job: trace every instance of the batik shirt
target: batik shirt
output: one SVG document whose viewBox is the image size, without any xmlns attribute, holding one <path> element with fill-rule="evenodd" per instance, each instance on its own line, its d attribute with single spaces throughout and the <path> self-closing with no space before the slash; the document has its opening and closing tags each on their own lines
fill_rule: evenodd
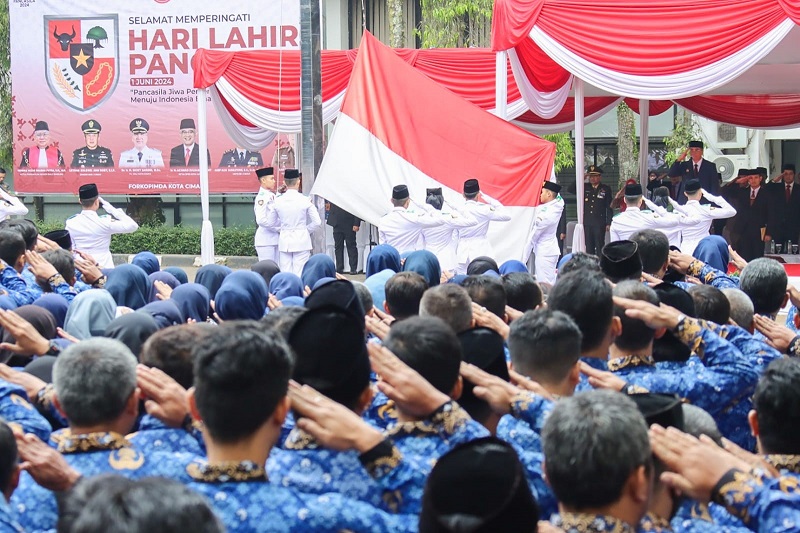
<svg viewBox="0 0 800 533">
<path fill-rule="evenodd" d="M 643 388 L 651 392 L 677 394 L 691 403 L 708 411 L 716 420 L 723 435 L 734 438 L 746 425 L 746 419 L 740 420 L 731 411 L 736 404 L 752 394 L 758 377 L 753 363 L 731 343 L 714 333 L 705 321 L 684 317 L 675 330 L 676 337 L 689 347 L 693 354 L 686 363 L 667 362 L 655 363 L 651 356 L 630 356 L 613 358 L 608 364 L 609 369 L 630 384 Z"/>
<path fill-rule="evenodd" d="M 725 507 L 730 514 L 740 519 L 750 530 L 777 533 L 795 532 L 800 530 L 800 488 L 798 478 L 793 476 L 767 477 L 763 471 L 755 470 L 748 472 L 732 469 L 724 475 L 712 491 L 712 500 Z"/>
<path fill-rule="evenodd" d="M 595 369 L 603 371 L 608 371 L 608 361 L 605 359 L 601 359 L 594 357 L 580 357 L 580 361 L 585 363 Z M 586 375 L 581 373 L 579 377 L 580 381 L 576 387 L 575 393 L 593 390 L 593 388 L 590 384 Z"/>
<path fill-rule="evenodd" d="M 185 428 L 171 428 L 156 418 L 148 414 L 143 416 L 140 421 L 138 431 L 126 437 L 136 449 L 173 453 L 187 453 L 203 457 L 206 455 L 205 445 L 198 427 L 193 426 Z"/>
<path fill-rule="evenodd" d="M 57 275 L 50 284 L 51 292 L 62 295 L 70 304 L 79 291 L 76 288 L 69 285 L 62 275 Z M 28 294 L 30 294 L 34 301 L 44 294 L 43 290 L 36 280 L 35 276 L 26 265 L 23 269 L 20 275 L 26 284 Z"/>
<path fill-rule="evenodd" d="M 698 278 L 703 284 L 710 285 L 720 290 L 728 288 L 739 288 L 739 277 L 730 276 L 723 272 L 710 266 L 699 260 L 693 260 L 690 264 L 686 274 Z"/>
<path fill-rule="evenodd" d="M 552 516 L 551 523 L 562 530 L 567 533 L 635 533 L 635 529 L 628 524 L 616 518 L 609 516 L 574 513 L 563 513 Z"/>
<path fill-rule="evenodd" d="M 32 433 L 45 442 L 49 439 L 52 429 L 49 423 L 28 400 L 26 392 L 22 387 L 0 379 L 0 416 L 6 423 L 19 426 L 27 433 Z"/>
<path fill-rule="evenodd" d="M 167 454 L 152 452 L 144 453 L 136 449 L 121 435 L 111 432 L 107 432 L 72 435 L 68 429 L 53 434 L 52 438 L 68 464 L 84 476 L 90 476 L 106 473 L 116 473 L 128 478 L 136 479 L 149 476 L 176 477 L 175 471 L 178 466 L 187 464 L 191 459 L 189 455 Z M 55 529 L 58 516 L 57 504 L 53 493 L 37 484 L 27 472 L 23 472 L 18 486 L 11 499 L 11 504 L 16 513 L 19 521 L 27 531 Z"/>
<path fill-rule="evenodd" d="M 407 422 L 396 421 L 384 430 L 384 435 L 393 441 L 396 447 L 406 456 L 416 457 L 429 463 L 432 467 L 436 460 L 456 446 L 469 441 L 489 436 L 488 430 L 474 420 L 454 401 L 450 401 L 442 406 L 437 412 L 427 419 L 419 421 Z"/>
<path fill-rule="evenodd" d="M 186 467 L 186 472 L 191 479 L 187 486 L 208 498 L 215 512 L 230 533 L 338 532 L 344 530 L 359 532 L 391 533 L 417 532 L 418 520 L 415 515 L 393 515 L 363 502 L 346 498 L 339 494 L 310 495 L 272 483 L 268 479 L 264 469 L 252 462 L 222 463 L 211 465 L 196 459 Z"/>
<path fill-rule="evenodd" d="M 11 508 L 4 496 L 0 496 L 0 530 L 4 533 L 24 533 L 24 530 L 15 517 Z"/>
<path fill-rule="evenodd" d="M 312 436 L 295 427 L 279 449 L 273 449 L 267 462 L 266 469 L 270 479 L 277 485 L 310 494 L 338 493 L 346 497 L 362 501 L 376 507 L 392 512 L 415 514 L 420 512 L 424 485 L 431 468 L 427 461 L 404 455 L 391 444 L 387 460 L 370 461 L 354 450 L 338 451 L 321 447 Z M 391 464 L 391 469 L 378 468 L 377 464 Z"/>
<path fill-rule="evenodd" d="M 710 511 L 709 506 L 690 499 L 682 499 L 679 504 L 676 512 L 670 522 L 672 530 L 676 533 L 745 533 L 749 531 L 742 523 L 738 526 L 732 525 L 725 525 L 715 522 Z"/>
</svg>

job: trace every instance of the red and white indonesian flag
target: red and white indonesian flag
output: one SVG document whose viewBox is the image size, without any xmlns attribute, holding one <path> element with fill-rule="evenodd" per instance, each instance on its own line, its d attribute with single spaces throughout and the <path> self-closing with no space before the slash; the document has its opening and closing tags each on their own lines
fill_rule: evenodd
<svg viewBox="0 0 800 533">
<path fill-rule="evenodd" d="M 506 122 L 459 97 L 414 69 L 369 33 L 365 31 L 344 101 L 312 191 L 373 225 L 391 209 L 390 199 L 393 185 L 406 184 L 414 201 L 423 205 L 427 188 L 442 187 L 446 199 L 455 205 L 462 201 L 463 181 L 478 177 L 483 192 L 498 200 L 512 211 L 512 220 L 508 222 L 491 222 L 489 235 L 498 261 L 521 258 L 543 182 L 550 177 L 555 155 L 555 145 Z"/>
</svg>

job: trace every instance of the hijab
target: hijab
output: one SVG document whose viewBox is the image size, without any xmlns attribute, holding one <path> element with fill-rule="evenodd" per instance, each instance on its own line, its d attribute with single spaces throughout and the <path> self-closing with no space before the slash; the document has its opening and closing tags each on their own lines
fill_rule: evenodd
<svg viewBox="0 0 800 533">
<path fill-rule="evenodd" d="M 407 271 L 419 273 L 427 282 L 429 287 L 439 285 L 441 280 L 441 270 L 439 262 L 436 256 L 428 250 L 421 250 L 410 253 L 402 266 L 402 271 Z"/>
<path fill-rule="evenodd" d="M 124 306 L 136 310 L 147 304 L 149 300 L 151 283 L 146 272 L 141 268 L 132 264 L 123 264 L 110 271 L 104 288 L 113 298 L 118 306 Z"/>
<path fill-rule="evenodd" d="M 184 323 L 184 317 L 177 305 L 172 300 L 166 300 L 149 303 L 136 312 L 146 314 L 152 317 L 159 329 L 163 329 L 167 327 Z"/>
<path fill-rule="evenodd" d="M 258 320 L 265 315 L 268 293 L 268 288 L 262 277 L 254 272 L 250 271 L 237 271 L 226 277 L 215 298 L 215 310 L 220 319 L 224 320 L 247 319 Z"/>
<path fill-rule="evenodd" d="M 183 269 L 176 267 L 168 267 L 163 269 L 163 271 L 168 272 L 174 276 L 182 285 L 188 283 L 188 278 L 187 274 Z"/>
<path fill-rule="evenodd" d="M 484 274 L 488 271 L 493 271 L 497 274 L 499 274 L 499 269 L 497 263 L 491 258 L 487 256 L 481 256 L 472 260 L 467 267 L 467 275 L 479 275 Z"/>
<path fill-rule="evenodd" d="M 143 345 L 148 338 L 159 329 L 155 319 L 147 313 L 141 312 L 135 312 L 119 316 L 109 323 L 103 332 L 105 337 L 118 340 L 125 344 L 138 359 Z"/>
<path fill-rule="evenodd" d="M 396 273 L 388 268 L 367 278 L 364 283 L 370 291 L 373 299 L 373 303 L 375 307 L 381 310 L 384 310 L 385 294 L 385 283 Z"/>
<path fill-rule="evenodd" d="M 290 296 L 283 299 L 282 302 L 283 306 L 288 307 L 294 306 L 295 307 L 304 307 L 304 300 L 302 297 L 294 296 Z"/>
<path fill-rule="evenodd" d="M 301 279 L 295 274 L 288 272 L 280 272 L 273 277 L 269 285 L 269 293 L 273 294 L 277 299 L 282 301 L 288 297 L 303 297 L 303 284 Z"/>
<path fill-rule="evenodd" d="M 697 259 L 718 270 L 727 273 L 729 260 L 728 242 L 720 236 L 716 235 L 710 235 L 701 239 L 694 251 L 693 256 Z"/>
<path fill-rule="evenodd" d="M 153 302 L 158 300 L 157 295 L 158 293 L 155 286 L 155 281 L 161 281 L 167 284 L 170 288 L 174 289 L 180 285 L 180 283 L 177 278 L 168 272 L 162 271 L 152 273 L 148 276 L 150 283 L 149 302 Z"/>
<path fill-rule="evenodd" d="M 394 247 L 385 244 L 381 244 L 372 249 L 367 257 L 366 272 L 366 277 L 368 278 L 373 275 L 388 269 L 395 273 L 401 272 L 401 265 L 400 254 Z"/>
<path fill-rule="evenodd" d="M 210 317 L 210 295 L 207 289 L 203 286 L 197 283 L 193 283 L 178 286 L 172 293 L 171 299 L 178 307 L 181 311 L 186 319 L 192 318 L 199 323 L 204 322 Z"/>
<path fill-rule="evenodd" d="M 78 294 L 70 305 L 66 316 L 64 329 L 70 334 L 81 340 L 96 336 L 102 336 L 106 327 L 115 317 L 117 305 L 109 291 L 102 289 L 90 289 Z M 140 271 L 139 267 L 132 267 Z"/>
<path fill-rule="evenodd" d="M 500 274 L 503 275 L 516 272 L 525 273 L 529 273 L 527 266 L 523 262 L 516 260 L 510 260 L 505 262 L 500 266 L 499 271 Z"/>
<path fill-rule="evenodd" d="M 13 311 L 33 326 L 39 334 L 46 339 L 50 340 L 56 337 L 56 322 L 52 313 L 45 308 L 33 305 L 23 305 Z M 2 330 L 2 342 L 12 344 L 16 342 L 15 338 L 11 334 L 8 330 Z M 16 354 L 8 350 L 0 350 L 0 361 L 7 361 Z M 30 354 L 19 354 L 22 355 L 32 355 Z"/>
<path fill-rule="evenodd" d="M 213 265 L 205 265 L 198 270 L 195 276 L 195 282 L 205 286 L 209 293 L 212 300 L 216 299 L 216 294 L 226 277 L 232 273 L 231 269 L 225 266 L 211 264 Z"/>
<path fill-rule="evenodd" d="M 55 319 L 57 327 L 63 327 L 69 306 L 69 302 L 64 297 L 59 294 L 53 293 L 49 293 L 43 295 L 33 302 L 33 305 L 38 306 L 50 311 Z"/>
<path fill-rule="evenodd" d="M 326 254 L 317 254 L 310 257 L 308 261 L 303 267 L 301 277 L 303 285 L 312 288 L 321 278 L 335 278 L 336 272 L 335 262 Z"/>
<path fill-rule="evenodd" d="M 281 271 L 277 263 L 271 260 L 263 260 L 254 264 L 250 267 L 251 271 L 255 272 L 263 277 L 268 286 L 269 285 L 273 276 L 274 276 Z"/>
<path fill-rule="evenodd" d="M 142 251 L 134 256 L 130 263 L 143 269 L 147 275 L 160 271 L 160 265 L 157 257 L 151 251 Z"/>
</svg>

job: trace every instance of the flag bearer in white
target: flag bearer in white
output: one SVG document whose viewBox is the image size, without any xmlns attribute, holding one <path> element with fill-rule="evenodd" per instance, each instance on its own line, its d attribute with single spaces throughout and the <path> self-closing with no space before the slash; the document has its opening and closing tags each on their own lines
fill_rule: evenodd
<svg viewBox="0 0 800 533">
<path fill-rule="evenodd" d="M 260 183 L 260 187 L 255 199 L 254 206 L 254 211 L 256 220 L 258 227 L 255 236 L 255 246 L 258 256 L 259 261 L 266 260 L 279 261 L 278 251 L 279 233 L 272 227 L 266 226 L 269 209 L 275 199 L 275 195 L 272 191 L 275 186 L 275 180 L 273 167 L 261 168 L 256 170 L 256 175 Z"/>
<path fill-rule="evenodd" d="M 79 199 L 83 209 L 80 213 L 68 218 L 65 225 L 71 236 L 74 250 L 80 250 L 93 256 L 101 268 L 107 269 L 114 268 L 113 259 L 109 249 L 111 236 L 118 233 L 132 233 L 138 229 L 138 224 L 121 209 L 115 207 L 99 196 L 99 192 L 96 184 L 91 183 L 80 186 L 79 191 Z M 108 215 L 99 216 L 96 211 L 102 206 Z"/>
<path fill-rule="evenodd" d="M 610 238 L 611 242 L 629 239 L 632 234 L 642 229 L 652 229 L 663 230 L 679 225 L 679 216 L 673 213 L 659 214 L 649 211 L 641 211 L 639 207 L 642 202 L 642 189 L 640 184 L 630 184 L 625 186 L 625 196 L 626 210 L 613 217 L 610 229 Z"/>
<path fill-rule="evenodd" d="M 692 255 L 694 250 L 701 239 L 709 235 L 709 230 L 713 219 L 723 219 L 735 216 L 737 212 L 735 208 L 723 198 L 709 193 L 701 188 L 699 180 L 693 180 L 686 182 L 685 193 L 688 199 L 685 205 L 680 205 L 670 198 L 670 202 L 675 210 L 681 214 L 681 219 L 682 240 L 680 248 L 682 253 Z M 700 204 L 700 200 L 704 195 L 712 204 Z"/>
<path fill-rule="evenodd" d="M 535 254 L 535 274 L 538 281 L 554 284 L 556 280 L 556 267 L 560 252 L 556 233 L 564 206 L 564 202 L 559 193 L 562 187 L 554 182 L 546 181 L 543 185 L 540 197 L 541 204 L 536 208 L 536 213 L 531 234 L 522 257 L 522 262 L 526 264 L 532 250 Z"/>
<path fill-rule="evenodd" d="M 286 169 L 284 179 L 287 190 L 284 194 L 276 198 L 269 208 L 266 222 L 266 226 L 279 228 L 280 232 L 278 243 L 279 257 L 279 265 L 282 272 L 291 272 L 301 276 L 303 267 L 309 258 L 312 247 L 310 235 L 322 224 L 319 213 L 308 197 L 299 193 L 300 175 L 296 169 Z"/>
<path fill-rule="evenodd" d="M 423 229 L 422 234 L 425 249 L 437 256 L 442 272 L 455 273 L 458 263 L 456 254 L 458 241 L 458 235 L 457 230 L 473 226 L 477 224 L 476 220 L 470 216 L 465 216 L 460 213 L 444 200 L 442 188 L 426 189 L 426 208 L 430 216 L 441 223 L 437 226 Z"/>
<path fill-rule="evenodd" d="M 381 218 L 378 225 L 380 243 L 392 246 L 401 253 L 418 250 L 423 229 L 440 225 L 440 221 L 433 218 L 424 211 L 408 209 L 410 202 L 409 191 L 407 185 L 398 185 L 393 187 L 392 196 L 392 210 Z"/>
<path fill-rule="evenodd" d="M 470 216 L 477 221 L 476 225 L 459 230 L 459 240 L 457 252 L 458 265 L 457 274 L 466 274 L 467 267 L 471 260 L 481 256 L 494 257 L 493 249 L 487 237 L 488 228 L 491 221 L 511 221 L 511 216 L 500 202 L 486 195 L 481 193 L 478 179 L 469 179 L 464 182 L 464 197 L 466 201 L 460 212 L 465 216 Z"/>
</svg>

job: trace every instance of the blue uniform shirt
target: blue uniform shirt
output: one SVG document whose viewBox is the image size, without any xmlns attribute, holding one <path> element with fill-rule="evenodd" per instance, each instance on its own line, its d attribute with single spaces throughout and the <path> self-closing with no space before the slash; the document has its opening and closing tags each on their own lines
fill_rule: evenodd
<svg viewBox="0 0 800 533">
<path fill-rule="evenodd" d="M 22 387 L 0 379 L 0 417 L 10 424 L 17 424 L 27 433 L 32 433 L 45 442 L 49 440 L 52 429 L 48 421 L 29 403 L 26 392 Z"/>
<path fill-rule="evenodd" d="M 346 498 L 339 494 L 311 495 L 270 483 L 263 468 L 251 462 L 229 463 L 211 465 L 196 459 L 185 468 L 190 479 L 188 486 L 208 498 L 217 516 L 221 519 L 229 533 L 318 532 L 338 532 L 344 530 L 359 532 L 417 532 L 418 518 L 414 515 L 393 515 L 363 502 Z"/>
<path fill-rule="evenodd" d="M 206 453 L 202 435 L 198 430 L 188 431 L 182 428 L 172 428 L 147 413 L 140 421 L 138 431 L 126 437 L 136 449 L 173 453 L 187 453 L 198 456 L 204 457 Z"/>
<path fill-rule="evenodd" d="M 772 533 L 786 533 L 800 531 L 800 481 L 795 476 L 783 476 L 776 478 L 766 477 L 761 471 L 743 472 L 733 468 L 720 480 L 712 492 L 712 500 L 725 507 L 729 513 L 738 518 L 752 531 L 768 531 Z"/>
</svg>

